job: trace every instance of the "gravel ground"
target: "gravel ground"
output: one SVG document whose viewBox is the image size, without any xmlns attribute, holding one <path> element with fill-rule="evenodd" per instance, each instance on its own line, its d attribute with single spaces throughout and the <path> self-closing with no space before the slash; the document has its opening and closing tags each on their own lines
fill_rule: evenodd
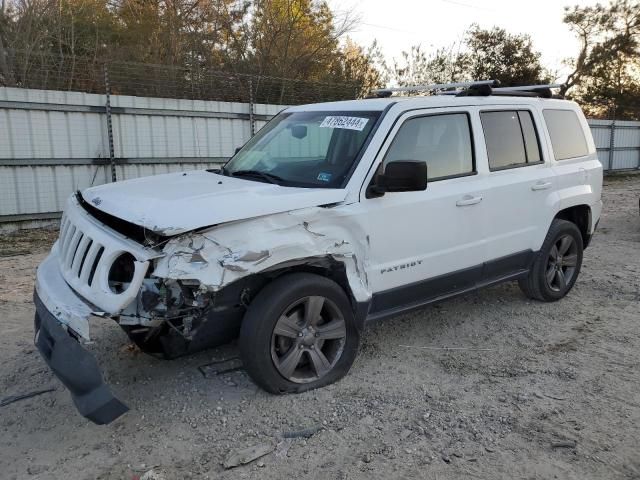
<svg viewBox="0 0 640 480">
<path fill-rule="evenodd" d="M 132 410 L 109 426 L 95 426 L 79 416 L 65 390 L 45 365 L 32 343 L 33 306 L 31 296 L 35 266 L 41 261 L 56 234 L 44 231 L 0 237 L 0 398 L 54 386 L 55 391 L 0 407 L 0 477 L 10 479 L 146 479 L 325 478 L 334 479 L 397 478 L 566 478 L 571 479 L 640 478 L 640 369 L 640 219 L 638 215 L 640 176 L 607 178 L 604 194 L 605 207 L 597 236 L 585 254 L 583 270 L 575 288 L 565 300 L 551 304 L 528 301 L 511 282 L 368 327 L 360 354 L 349 375 L 337 384 L 300 395 L 272 396 L 256 388 L 242 371 L 204 378 L 197 366 L 236 355 L 234 345 L 173 361 L 156 360 L 135 350 L 116 324 L 95 318 L 92 325 L 97 343 L 91 347 L 114 389 Z M 221 465 L 231 451 L 264 445 L 272 452 L 247 465 L 227 470 Z M 284 439 L 282 434 L 306 430 L 307 437 Z"/>
</svg>

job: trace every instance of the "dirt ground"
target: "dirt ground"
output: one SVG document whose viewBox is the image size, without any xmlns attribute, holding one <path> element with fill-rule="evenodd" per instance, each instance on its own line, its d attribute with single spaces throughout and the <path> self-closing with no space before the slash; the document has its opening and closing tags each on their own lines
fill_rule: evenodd
<svg viewBox="0 0 640 480">
<path fill-rule="evenodd" d="M 91 347 L 115 391 L 132 410 L 109 426 L 96 426 L 83 419 L 76 411 L 67 392 L 42 361 L 32 342 L 33 307 L 31 300 L 34 271 L 56 234 L 44 231 L 0 238 L 0 398 L 54 386 L 55 391 L 0 407 L 0 477 L 8 479 L 187 479 L 238 479 L 323 478 L 332 479 L 401 478 L 573 479 L 640 478 L 640 218 L 638 214 L 640 176 L 606 178 L 605 207 L 598 233 L 585 255 L 583 270 L 573 291 L 562 301 L 551 304 L 528 301 L 511 282 L 368 327 L 355 365 L 346 379 L 328 387 L 299 395 L 272 396 L 255 387 L 242 371 L 205 378 L 197 367 L 236 354 L 232 346 L 173 361 L 160 361 L 135 351 L 117 325 L 97 318 L 92 324 L 96 344 Z M 221 465 L 230 451 L 265 444 L 275 445 L 275 451 L 245 466 L 227 470 Z M 282 439 L 284 434 L 308 429 L 309 438 Z"/>
</svg>

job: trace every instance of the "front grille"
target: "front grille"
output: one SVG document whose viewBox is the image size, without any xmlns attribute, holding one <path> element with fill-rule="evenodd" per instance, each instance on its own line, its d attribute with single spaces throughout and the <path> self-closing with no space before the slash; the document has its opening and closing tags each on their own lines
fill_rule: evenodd
<svg viewBox="0 0 640 480">
<path fill-rule="evenodd" d="M 85 284 L 91 286 L 95 276 L 95 273 L 105 249 L 99 242 L 93 240 L 88 234 L 84 233 L 65 216 L 62 219 L 59 241 L 60 243 L 60 265 L 65 277 L 68 275 L 78 279 L 81 284 Z"/>
<path fill-rule="evenodd" d="M 73 196 L 68 201 L 61 223 L 60 234 L 55 249 L 61 274 L 72 289 L 87 301 L 105 312 L 113 314 L 120 312 L 135 298 L 148 268 L 150 259 L 160 256 L 159 252 L 144 246 L 111 229 L 94 218 L 79 205 L 78 199 Z M 133 273 L 127 289 L 112 289 L 109 283 L 109 273 L 114 262 L 123 255 L 130 255 L 133 259 Z"/>
</svg>

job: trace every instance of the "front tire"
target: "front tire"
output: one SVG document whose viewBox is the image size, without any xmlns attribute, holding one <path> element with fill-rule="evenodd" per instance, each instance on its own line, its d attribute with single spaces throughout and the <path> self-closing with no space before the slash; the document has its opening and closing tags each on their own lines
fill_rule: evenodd
<svg viewBox="0 0 640 480">
<path fill-rule="evenodd" d="M 267 391 L 276 394 L 306 391 L 330 384 L 340 379 L 348 372 L 356 357 L 359 343 L 359 332 L 355 325 L 354 313 L 348 298 L 343 289 L 334 282 L 322 276 L 305 273 L 296 273 L 280 277 L 265 287 L 251 303 L 244 317 L 239 338 L 240 354 L 246 370 L 255 383 Z"/>
<path fill-rule="evenodd" d="M 527 277 L 519 280 L 519 285 L 523 292 L 530 298 L 548 302 L 556 301 L 564 297 L 573 287 L 580 272 L 583 256 L 583 239 L 580 231 L 574 223 L 564 220 L 554 219 L 548 232 L 541 249 L 537 254 L 532 267 Z"/>
</svg>

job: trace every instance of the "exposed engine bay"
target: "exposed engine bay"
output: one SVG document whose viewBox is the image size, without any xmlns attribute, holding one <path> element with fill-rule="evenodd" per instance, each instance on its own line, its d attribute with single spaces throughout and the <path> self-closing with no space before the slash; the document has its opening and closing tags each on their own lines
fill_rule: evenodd
<svg viewBox="0 0 640 480">
<path fill-rule="evenodd" d="M 120 325 L 134 342 L 145 352 L 170 358 L 226 343 L 237 336 L 244 311 L 250 297 L 250 288 L 238 285 L 216 292 L 209 291 L 197 281 L 154 278 L 149 275 L 143 282 L 139 295 L 116 319 Z M 113 288 L 127 287 L 115 279 L 110 283 Z"/>
</svg>

